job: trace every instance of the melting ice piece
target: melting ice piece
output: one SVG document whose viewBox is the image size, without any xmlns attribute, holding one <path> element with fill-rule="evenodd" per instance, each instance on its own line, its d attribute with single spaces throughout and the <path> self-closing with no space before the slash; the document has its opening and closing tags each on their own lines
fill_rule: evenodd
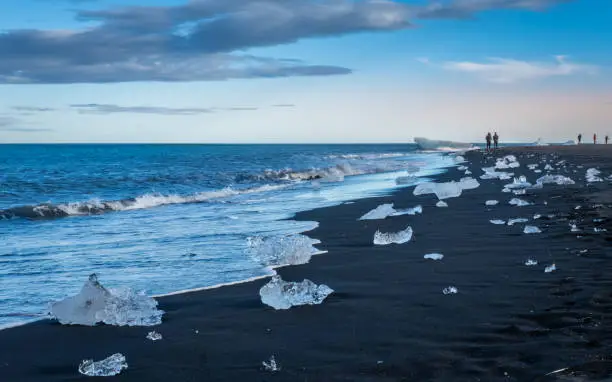
<svg viewBox="0 0 612 382">
<path fill-rule="evenodd" d="M 435 260 L 439 260 L 443 259 L 444 256 L 441 254 L 435 253 L 431 253 L 433 254 L 428 254 L 424 255 L 424 258 L 427 259 Z"/>
<path fill-rule="evenodd" d="M 556 267 L 554 263 L 550 265 L 545 268 L 545 273 L 550 273 L 556 270 Z"/>
<path fill-rule="evenodd" d="M 519 207 L 531 205 L 532 204 L 528 202 L 518 198 L 513 198 L 509 203 L 510 205 L 514 205 Z"/>
<path fill-rule="evenodd" d="M 276 372 L 281 370 L 281 367 L 277 363 L 273 354 L 268 361 L 263 361 L 262 364 L 264 368 L 264 370 L 272 372 Z"/>
<path fill-rule="evenodd" d="M 528 225 L 524 227 L 524 231 L 522 231 L 526 234 L 532 234 L 539 233 L 543 232 L 536 226 L 532 226 Z"/>
<path fill-rule="evenodd" d="M 105 377 L 118 375 L 124 369 L 129 368 L 124 355 L 117 353 L 101 361 L 95 362 L 92 360 L 85 360 L 79 365 L 78 372 L 84 375 L 95 377 Z"/>
<path fill-rule="evenodd" d="M 539 214 L 535 214 L 533 217 L 534 220 L 537 220 L 541 218 L 543 216 Z"/>
<path fill-rule="evenodd" d="M 470 170 L 466 170 L 464 174 L 467 175 L 472 175 L 472 172 Z M 609 179 L 612 180 L 612 177 Z"/>
<path fill-rule="evenodd" d="M 411 240 L 413 233 L 413 229 L 409 226 L 404 230 L 393 233 L 382 233 L 377 230 L 374 236 L 373 244 L 378 245 L 386 245 L 394 243 L 397 244 L 402 244 L 407 242 Z"/>
<path fill-rule="evenodd" d="M 515 156 L 511 155 L 507 155 L 506 157 L 500 158 L 497 159 L 495 167 L 497 169 L 502 169 L 515 168 L 520 167 L 520 163 L 517 160 Z"/>
<path fill-rule="evenodd" d="M 518 178 L 514 178 L 513 183 L 512 183 L 505 185 L 505 188 L 512 189 L 510 190 L 517 189 L 523 189 L 531 187 L 533 185 L 529 182 L 528 182 L 525 176 L 521 176 Z"/>
<path fill-rule="evenodd" d="M 539 169 L 537 169 L 533 171 L 535 172 L 533 173 L 540 173 L 543 171 Z"/>
<path fill-rule="evenodd" d="M 538 262 L 537 261 L 532 259 L 528 259 L 527 261 L 526 259 L 525 265 L 528 266 L 534 266 L 538 264 Z"/>
<path fill-rule="evenodd" d="M 459 183 L 455 182 L 437 183 L 429 182 L 427 183 L 423 183 L 416 186 L 413 192 L 415 196 L 428 194 L 433 193 L 441 200 L 449 198 L 457 197 L 461 195 L 463 189 Z"/>
<path fill-rule="evenodd" d="M 436 204 L 437 207 L 442 207 L 440 208 L 448 207 L 448 204 L 446 202 L 442 201 L 438 201 Z"/>
<path fill-rule="evenodd" d="M 457 155 L 454 159 L 455 163 L 459 163 L 464 162 L 466 161 L 464 157 L 459 155 Z"/>
<path fill-rule="evenodd" d="M 394 208 L 393 209 L 394 203 L 388 204 L 383 204 L 370 211 L 359 218 L 358 220 L 375 220 L 384 219 L 389 216 L 396 212 Z"/>
<path fill-rule="evenodd" d="M 546 175 L 537 179 L 536 182 L 538 184 L 547 184 L 552 183 L 550 184 L 565 185 L 572 185 L 576 183 L 570 178 L 565 176 L 559 175 Z"/>
<path fill-rule="evenodd" d="M 550 164 L 546 164 L 545 168 L 543 169 L 547 171 L 552 171 L 554 170 L 552 166 Z"/>
<path fill-rule="evenodd" d="M 594 168 L 589 168 L 586 172 L 586 179 L 588 183 L 598 182 L 602 182 L 604 180 L 599 176 L 602 172 Z"/>
<path fill-rule="evenodd" d="M 510 226 L 514 225 L 515 224 L 528 222 L 528 219 L 524 218 L 515 218 L 513 219 L 509 219 L 507 224 Z"/>
<path fill-rule="evenodd" d="M 300 234 L 286 236 L 282 235 L 278 236 L 263 237 L 259 236 L 251 237 L 247 238 L 247 246 L 246 253 L 252 258 L 258 262 L 266 266 L 291 265 L 307 264 L 312 256 L 322 252 L 313 246 L 320 243 L 320 241 Z"/>
<path fill-rule="evenodd" d="M 477 188 L 481 185 L 480 184 L 476 179 L 469 177 L 465 177 L 461 179 L 459 183 L 460 187 L 464 190 L 469 190 Z"/>
<path fill-rule="evenodd" d="M 460 166 L 457 168 L 459 171 L 464 171 L 468 170 L 468 167 L 466 166 L 462 166 L 464 165 Z"/>
<path fill-rule="evenodd" d="M 575 225 L 577 224 L 570 224 L 570 231 L 573 232 L 578 232 L 582 231 Z"/>
<path fill-rule="evenodd" d="M 485 203 L 486 206 L 494 206 L 498 204 L 500 202 L 496 200 L 487 200 Z"/>
<path fill-rule="evenodd" d="M 155 331 L 152 331 L 147 334 L 146 338 L 153 341 L 161 340 L 162 339 L 162 335 L 159 333 Z"/>
<path fill-rule="evenodd" d="M 93 326 L 100 322 L 110 325 L 123 326 L 152 326 L 161 324 L 163 311 L 158 309 L 156 300 L 147 296 L 143 293 L 138 293 L 128 288 L 121 288 L 108 290 L 99 283 L 96 274 L 91 274 L 79 294 L 51 304 L 50 310 L 52 315 L 62 324 L 71 324 Z"/>
<path fill-rule="evenodd" d="M 259 292 L 262 303 L 270 306 L 277 310 L 284 309 L 288 309 L 294 306 L 305 305 L 310 305 L 321 304 L 327 296 L 335 291 L 324 284 L 318 285 L 307 279 L 301 282 L 284 282 L 278 274 L 272 277 L 271 281 L 262 287 Z"/>
<path fill-rule="evenodd" d="M 490 223 L 497 225 L 503 225 L 507 223 L 503 220 L 497 219 L 493 220 L 490 220 Z"/>
<path fill-rule="evenodd" d="M 601 232 L 607 232 L 607 229 L 603 228 L 594 227 L 594 232 L 598 233 Z"/>
<path fill-rule="evenodd" d="M 458 289 L 457 288 L 453 286 L 450 286 L 443 289 L 443 294 L 447 295 L 450 294 L 454 294 L 458 293 Z"/>
<path fill-rule="evenodd" d="M 526 190 L 524 189 L 520 189 L 516 190 L 513 190 L 512 193 L 516 195 L 524 195 L 526 194 Z"/>
<path fill-rule="evenodd" d="M 391 216 L 410 215 L 422 214 L 423 210 L 422 206 L 418 205 L 413 208 L 403 209 L 396 210 Z"/>
<path fill-rule="evenodd" d="M 511 191 L 511 190 L 507 188 L 503 188 L 502 191 L 504 193 L 510 193 Z"/>
<path fill-rule="evenodd" d="M 495 167 L 490 167 L 488 168 L 481 168 L 484 172 L 484 174 L 479 178 L 484 179 L 497 179 L 504 180 L 511 179 L 514 174 L 515 173 L 501 172 L 496 171 Z"/>
<path fill-rule="evenodd" d="M 539 165 L 540 164 L 530 164 L 526 166 L 531 170 L 535 170 Z"/>
</svg>

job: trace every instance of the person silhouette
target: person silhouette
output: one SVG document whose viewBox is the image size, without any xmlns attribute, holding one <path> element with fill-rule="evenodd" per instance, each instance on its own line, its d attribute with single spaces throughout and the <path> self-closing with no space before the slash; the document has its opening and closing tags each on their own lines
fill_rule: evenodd
<svg viewBox="0 0 612 382">
<path fill-rule="evenodd" d="M 496 131 L 493 136 L 494 146 L 495 149 L 499 148 L 498 147 L 499 140 L 499 136 Z"/>
<path fill-rule="evenodd" d="M 609 136 L 607 134 L 605 137 L 605 144 L 607 145 L 609 140 Z"/>
<path fill-rule="evenodd" d="M 492 137 L 490 132 L 489 131 L 485 138 L 486 142 L 486 150 L 489 151 L 491 150 L 491 143 Z"/>
<path fill-rule="evenodd" d="M 597 134 L 594 134 L 593 137 L 594 144 L 597 144 Z"/>
<path fill-rule="evenodd" d="M 578 138 L 578 144 L 581 144 L 582 136 L 582 134 L 580 133 L 577 138 Z"/>
</svg>

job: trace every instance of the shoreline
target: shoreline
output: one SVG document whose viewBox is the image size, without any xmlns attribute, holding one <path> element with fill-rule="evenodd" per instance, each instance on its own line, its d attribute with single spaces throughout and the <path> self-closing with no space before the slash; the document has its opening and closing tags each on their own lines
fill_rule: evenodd
<svg viewBox="0 0 612 382">
<path fill-rule="evenodd" d="M 155 327 L 69 327 L 42 321 L 0 331 L 0 352 L 0 372 L 12 381 L 47 381 L 78 380 L 77 363 L 86 358 L 102 359 L 117 351 L 125 354 L 130 367 L 115 379 L 128 381 L 187 380 L 314 380 L 428 380 L 532 380 L 549 372 L 579 363 L 573 348 L 584 342 L 585 349 L 603 354 L 610 349 L 611 331 L 600 326 L 577 329 L 568 319 L 587 312 L 576 307 L 585 304 L 584 293 L 595 286 L 611 284 L 603 277 L 610 264 L 600 240 L 610 236 L 589 234 L 579 243 L 590 250 L 589 256 L 568 257 L 564 248 L 577 241 L 565 224 L 552 219 L 538 222 L 547 226 L 543 234 L 525 236 L 513 228 L 490 225 L 491 212 L 507 217 L 550 208 L 559 214 L 596 214 L 590 207 L 572 211 L 577 200 L 587 200 L 583 188 L 550 186 L 518 198 L 534 199 L 536 206 L 515 207 L 504 205 L 490 212 L 483 206 L 486 198 L 505 200 L 515 196 L 498 192 L 509 181 L 479 180 L 485 158 L 478 152 L 467 153 L 467 165 L 482 185 L 448 201 L 449 208 L 436 208 L 433 195 L 412 196 L 412 186 L 392 191 L 389 196 L 358 199 L 351 203 L 299 212 L 291 220 L 319 221 L 319 227 L 303 233 L 322 242 L 317 248 L 330 252 L 324 256 L 314 256 L 308 264 L 277 269 L 286 281 L 300 281 L 305 278 L 328 285 L 337 291 L 320 305 L 293 308 L 287 311 L 275 311 L 259 302 L 258 291 L 268 276 L 249 282 L 159 297 L 160 308 L 166 311 L 162 325 Z M 423 204 L 423 215 L 390 217 L 384 220 L 356 221 L 359 216 L 381 204 L 392 202 L 401 209 Z M 408 223 L 415 229 L 412 241 L 403 245 L 372 246 L 373 231 L 390 232 L 405 228 Z M 523 152 L 543 155 L 560 147 L 501 148 L 499 154 Z M 551 252 L 553 256 L 542 255 L 537 269 L 525 268 L 523 252 Z M 594 158 L 580 146 L 564 153 L 586 163 L 602 163 L 601 158 Z M 282 368 L 275 376 L 261 370 L 261 363 L 274 353 Z M 437 181 L 457 180 L 464 175 L 452 167 L 445 173 L 429 177 Z M 153 344 L 143 338 L 150 330 L 160 331 L 165 338 Z M 565 297 L 570 301 L 568 318 L 553 303 Z M 437 262 L 423 260 L 424 253 L 443 252 L 444 260 Z M 597 302 L 605 307 L 612 307 L 612 296 L 599 293 Z M 551 260 L 557 262 L 558 272 L 544 274 L 543 265 Z M 459 294 L 443 296 L 442 288 L 456 284 Z M 591 320 L 604 323 L 610 314 L 598 311 Z M 590 272 L 603 274 L 596 279 L 571 276 L 571 270 L 582 276 Z M 527 161 L 519 159 L 522 171 L 534 182 L 535 177 L 525 166 Z M 587 189 L 605 194 L 610 182 Z M 574 337 L 594 338 L 564 347 Z M 30 341 L 42 342 L 39 349 L 26 345 Z M 553 313 L 548 314 L 543 307 L 552 304 Z M 544 351 L 532 350 L 534 340 Z M 597 154 L 612 156 L 601 149 Z M 473 210 L 479 204 L 483 211 Z"/>
</svg>

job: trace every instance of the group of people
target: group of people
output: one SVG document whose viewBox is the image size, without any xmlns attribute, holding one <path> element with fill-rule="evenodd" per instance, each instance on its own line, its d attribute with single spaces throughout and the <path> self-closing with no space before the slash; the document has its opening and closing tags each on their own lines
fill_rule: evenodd
<svg viewBox="0 0 612 382">
<path fill-rule="evenodd" d="M 578 137 L 578 144 L 581 144 L 582 142 L 582 134 L 579 134 Z M 597 134 L 594 134 L 593 137 L 593 143 L 596 144 L 597 144 Z M 605 144 L 608 144 L 609 140 L 609 136 L 607 134 L 605 137 Z"/>
<path fill-rule="evenodd" d="M 499 136 L 496 131 L 493 136 L 489 131 L 485 138 L 486 140 L 486 147 L 487 151 L 491 151 L 491 143 L 493 140 L 494 148 L 495 149 L 499 148 L 498 147 L 499 141 Z"/>
</svg>

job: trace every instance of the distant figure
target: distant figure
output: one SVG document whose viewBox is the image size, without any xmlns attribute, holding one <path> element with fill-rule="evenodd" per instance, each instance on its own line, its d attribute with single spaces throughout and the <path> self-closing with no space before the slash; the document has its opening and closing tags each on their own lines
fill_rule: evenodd
<svg viewBox="0 0 612 382">
<path fill-rule="evenodd" d="M 597 144 L 597 135 L 595 134 L 594 133 L 593 138 L 594 144 Z"/>
<path fill-rule="evenodd" d="M 486 135 L 485 140 L 486 138 L 486 147 L 487 151 L 490 151 L 491 149 L 491 143 L 492 137 L 490 132 Z"/>
<path fill-rule="evenodd" d="M 495 149 L 498 149 L 499 137 L 496 131 L 493 136 L 494 146 Z"/>
<path fill-rule="evenodd" d="M 581 144 L 582 136 L 582 134 L 579 134 L 578 137 L 578 144 Z"/>
<path fill-rule="evenodd" d="M 605 137 L 605 144 L 607 145 L 609 140 L 609 136 L 607 134 Z"/>
</svg>

